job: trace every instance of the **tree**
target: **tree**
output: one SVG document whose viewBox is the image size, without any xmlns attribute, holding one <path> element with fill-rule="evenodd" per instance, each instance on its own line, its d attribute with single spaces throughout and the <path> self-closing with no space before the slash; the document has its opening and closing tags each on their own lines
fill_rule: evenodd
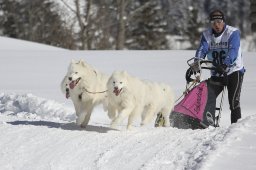
<svg viewBox="0 0 256 170">
<path fill-rule="evenodd" d="M 92 4 L 92 0 L 87 0 L 85 10 L 85 14 L 84 14 L 80 11 L 81 9 L 80 0 L 75 0 L 75 5 L 76 9 L 75 11 L 79 26 L 80 27 L 79 36 L 81 43 L 82 44 L 81 49 L 88 49 L 90 50 L 92 46 L 91 41 L 91 35 L 90 28 L 92 24 L 91 23 L 91 17 L 90 13 Z"/>
<path fill-rule="evenodd" d="M 199 13 L 198 9 L 193 8 L 195 7 L 189 6 L 187 9 L 187 14 L 188 14 L 186 19 L 187 25 L 186 27 L 181 27 L 180 29 L 182 30 L 183 34 L 183 35 L 188 37 L 188 41 L 189 41 L 191 45 L 191 49 L 196 49 L 198 47 L 201 33 L 202 29 L 201 29 L 204 25 L 204 21 L 200 20 L 199 17 Z"/>
<path fill-rule="evenodd" d="M 166 36 L 168 29 L 166 19 L 167 14 L 165 10 L 161 10 L 164 8 L 161 2 L 163 1 L 145 0 L 136 0 L 132 2 L 134 3 L 130 3 L 129 10 L 131 13 L 132 18 L 130 17 L 127 19 L 126 46 L 130 49 L 154 50 L 161 49 L 167 49 L 168 43 Z"/>
<path fill-rule="evenodd" d="M 103 1 L 97 0 L 91 1 L 93 0 L 73 0 L 74 4 L 73 4 L 75 8 L 73 8 L 72 4 L 67 2 L 66 0 L 60 0 L 65 6 L 67 8 L 72 12 L 74 16 L 73 19 L 75 22 L 73 26 L 75 25 L 76 29 L 75 33 L 77 34 L 77 38 L 79 46 L 79 49 L 87 49 L 89 50 L 94 49 L 98 49 L 111 48 L 110 41 L 110 34 L 109 29 L 111 26 L 112 19 L 110 18 L 112 10 L 112 5 L 110 4 L 114 1 L 113 0 L 109 0 Z"/>
<path fill-rule="evenodd" d="M 256 33 L 256 0 L 251 0 L 250 3 L 251 1 L 250 8 L 251 12 L 250 13 L 251 27 L 252 32 L 255 33 Z"/>
<path fill-rule="evenodd" d="M 114 0 L 110 0 L 100 1 L 100 0 L 95 4 L 98 8 L 95 21 L 95 29 L 96 29 L 94 38 L 93 38 L 95 42 L 94 43 L 95 49 L 103 50 L 112 49 L 117 49 L 117 44 L 115 43 L 119 40 L 117 40 L 118 28 L 118 18 L 117 20 L 118 12 L 118 2 L 120 1 Z"/>
<path fill-rule="evenodd" d="M 126 24 L 125 19 L 126 21 L 125 11 L 126 5 L 125 0 L 120 0 L 120 2 L 118 4 L 118 28 L 116 45 L 116 49 L 119 50 L 124 49 L 125 35 L 125 26 Z"/>
<path fill-rule="evenodd" d="M 152 49 L 173 49 L 169 42 L 170 37 L 176 36 L 181 41 L 189 42 L 191 44 L 190 49 L 197 49 L 200 38 L 200 33 L 209 26 L 208 14 L 212 9 L 217 8 L 223 10 L 226 16 L 226 23 L 233 26 L 238 27 L 241 31 L 241 36 L 244 37 L 252 32 L 249 26 L 254 20 L 254 12 L 251 13 L 251 21 L 249 17 L 249 1 L 237 0 L 228 0 L 224 1 L 220 0 L 200 0 L 196 1 L 190 0 L 183 1 L 175 0 L 82 0 L 21 0 L 0 0 L 0 25 L 0 34 L 16 38 L 24 39 L 72 49 L 89 49 L 87 50 L 97 49 L 101 50 L 108 49 L 141 49 L 145 50 Z M 253 22 L 252 31 L 256 27 Z M 254 10 L 254 5 L 250 8 Z M 255 0 L 250 1 L 255 3 Z"/>
<path fill-rule="evenodd" d="M 51 2 L 47 0 L 33 0 L 35 1 L 25 0 L 21 1 L 17 0 L 2 0 L 1 4 L 4 15 L 3 24 L 3 34 L 11 37 L 16 38 L 32 41 L 38 42 L 55 46 L 67 48 L 74 48 L 74 41 L 73 37 L 72 32 L 65 27 L 65 22 L 61 20 L 60 16 L 53 10 L 57 7 Z"/>
</svg>

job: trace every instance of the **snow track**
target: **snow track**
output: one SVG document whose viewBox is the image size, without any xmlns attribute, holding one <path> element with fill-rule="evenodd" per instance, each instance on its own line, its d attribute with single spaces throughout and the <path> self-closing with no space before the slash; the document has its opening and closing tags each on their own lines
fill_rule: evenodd
<svg viewBox="0 0 256 170">
<path fill-rule="evenodd" d="M 183 130 L 172 128 L 135 127 L 132 131 L 122 131 L 110 129 L 108 124 L 100 123 L 89 125 L 86 130 L 78 127 L 72 122 L 70 110 L 60 109 L 59 104 L 49 100 L 38 98 L 32 95 L 10 95 L 0 94 L 0 140 L 0 167 L 7 170 L 12 169 L 53 169 L 57 170 L 70 169 L 85 169 L 116 170 L 120 169 L 124 170 L 137 169 L 147 170 L 162 169 L 189 170 L 206 169 L 210 169 L 213 162 L 233 143 L 241 140 L 237 140 L 240 134 L 245 134 L 244 138 L 251 133 L 255 136 L 256 134 L 255 116 L 250 116 L 236 124 L 228 127 L 216 128 L 211 128 L 203 130 Z M 254 147 L 251 154 L 256 152 Z"/>
</svg>

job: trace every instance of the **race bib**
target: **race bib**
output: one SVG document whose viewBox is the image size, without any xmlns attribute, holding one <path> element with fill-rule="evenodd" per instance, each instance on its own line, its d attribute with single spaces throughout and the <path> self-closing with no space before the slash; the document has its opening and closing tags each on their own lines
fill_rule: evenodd
<svg viewBox="0 0 256 170">
<path fill-rule="evenodd" d="M 211 61 L 213 61 L 213 65 L 217 66 L 218 65 L 224 64 L 224 61 L 228 53 L 228 49 L 213 49 L 207 54 L 207 58 Z"/>
</svg>

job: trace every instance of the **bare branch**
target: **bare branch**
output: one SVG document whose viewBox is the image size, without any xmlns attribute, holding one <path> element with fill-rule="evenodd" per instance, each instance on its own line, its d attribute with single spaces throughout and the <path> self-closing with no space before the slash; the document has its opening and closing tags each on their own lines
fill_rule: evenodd
<svg viewBox="0 0 256 170">
<path fill-rule="evenodd" d="M 72 8 L 71 7 L 71 6 L 67 4 L 64 0 L 60 0 L 66 7 L 74 13 L 76 13 L 76 11 Z"/>
<path fill-rule="evenodd" d="M 141 12 L 145 9 L 149 7 L 150 6 L 152 2 L 150 1 L 144 4 L 140 7 L 138 8 L 130 14 L 130 15 L 127 19 L 128 21 L 134 19 L 132 18 L 136 17 L 137 14 Z"/>
</svg>

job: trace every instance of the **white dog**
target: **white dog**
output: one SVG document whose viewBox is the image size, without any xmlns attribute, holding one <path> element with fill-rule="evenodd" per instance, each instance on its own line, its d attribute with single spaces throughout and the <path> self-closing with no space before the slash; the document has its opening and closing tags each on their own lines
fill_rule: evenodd
<svg viewBox="0 0 256 170">
<path fill-rule="evenodd" d="M 68 68 L 68 71 L 66 75 L 63 79 L 61 83 L 61 88 L 63 93 L 66 94 L 66 98 L 70 97 L 74 105 L 77 117 L 76 124 L 84 128 L 86 127 L 90 119 L 91 114 L 95 106 L 102 103 L 105 110 L 107 106 L 107 96 L 106 89 L 107 89 L 106 85 L 109 77 L 106 75 L 96 70 L 88 64 L 85 61 L 81 60 L 77 62 L 72 60 Z"/>
<path fill-rule="evenodd" d="M 166 120 L 169 120 L 169 117 L 169 116 L 174 105 L 174 95 L 169 85 L 145 81 L 143 81 L 135 77 L 131 76 L 125 71 L 115 71 L 111 76 L 108 81 L 107 85 L 108 93 L 108 115 L 112 120 L 111 127 L 115 128 L 117 124 L 121 123 L 124 119 L 128 117 L 128 122 L 127 129 L 130 129 L 132 124 L 136 117 L 141 116 L 141 125 L 145 125 L 152 121 L 155 114 L 161 112 Z M 167 122 L 165 126 L 170 126 L 169 121 Z"/>
</svg>

